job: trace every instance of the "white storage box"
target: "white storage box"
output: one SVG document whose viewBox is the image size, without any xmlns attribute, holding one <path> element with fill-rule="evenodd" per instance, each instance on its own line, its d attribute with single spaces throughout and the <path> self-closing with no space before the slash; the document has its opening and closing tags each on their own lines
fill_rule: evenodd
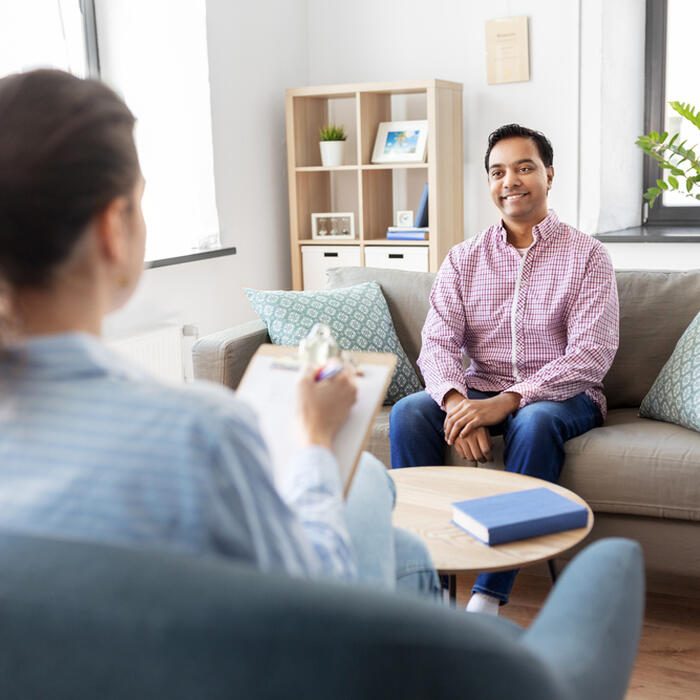
<svg viewBox="0 0 700 700">
<path fill-rule="evenodd" d="M 326 270 L 336 267 L 353 266 L 361 266 L 360 246 L 330 245 L 328 246 L 301 246 L 303 281 L 303 290 L 309 290 L 324 289 L 326 285 Z"/>
<path fill-rule="evenodd" d="M 388 268 L 411 271 L 429 272 L 428 246 L 415 247 L 391 246 L 366 246 L 365 251 L 365 265 L 369 267 Z"/>
</svg>

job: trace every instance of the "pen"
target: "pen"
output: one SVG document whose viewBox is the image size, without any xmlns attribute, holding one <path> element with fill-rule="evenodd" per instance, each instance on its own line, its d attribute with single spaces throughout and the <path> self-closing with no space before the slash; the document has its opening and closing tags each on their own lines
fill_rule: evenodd
<svg viewBox="0 0 700 700">
<path fill-rule="evenodd" d="M 329 379 L 341 372 L 345 367 L 341 364 L 333 364 L 333 365 L 320 368 L 317 372 L 315 376 L 315 381 L 321 381 L 325 379 Z"/>
</svg>

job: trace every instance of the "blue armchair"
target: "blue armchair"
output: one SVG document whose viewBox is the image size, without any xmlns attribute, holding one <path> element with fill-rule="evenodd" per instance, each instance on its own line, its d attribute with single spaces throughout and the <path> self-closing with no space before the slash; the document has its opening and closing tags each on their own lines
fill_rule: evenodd
<svg viewBox="0 0 700 700">
<path fill-rule="evenodd" d="M 438 699 L 442 698 L 596 700 L 623 699 L 636 652 L 643 610 L 643 573 L 640 547 L 628 540 L 606 540 L 586 548 L 565 570 L 538 618 L 527 631 L 503 619 L 463 613 L 422 601 L 336 584 L 311 583 L 259 572 L 221 560 L 180 556 L 172 553 L 5 534 L 0 536 L 0 698 L 130 698 L 279 698 Z"/>
</svg>

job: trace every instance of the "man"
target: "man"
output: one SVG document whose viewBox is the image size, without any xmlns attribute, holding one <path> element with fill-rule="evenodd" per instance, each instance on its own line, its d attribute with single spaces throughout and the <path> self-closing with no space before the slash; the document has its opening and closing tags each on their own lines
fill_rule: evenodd
<svg viewBox="0 0 700 700">
<path fill-rule="evenodd" d="M 602 424 L 607 409 L 601 385 L 617 350 L 619 313 L 615 277 L 609 256 L 600 242 L 560 221 L 546 203 L 554 175 L 552 145 L 542 133 L 511 123 L 490 134 L 485 162 L 492 199 L 502 214 L 502 221 L 469 240 L 452 248 L 439 270 L 430 297 L 431 307 L 422 332 L 423 344 L 419 362 L 427 388 L 398 402 L 390 415 L 392 468 L 444 463 L 445 445 L 453 446 L 461 457 L 483 463 L 491 459 L 491 435 L 503 434 L 505 469 L 557 482 L 564 460 L 564 442 Z M 482 574 L 477 578 L 467 610 L 497 614 L 499 605 L 507 602 L 517 571 Z M 464 370 L 463 355 L 470 357 L 471 365 Z"/>
</svg>

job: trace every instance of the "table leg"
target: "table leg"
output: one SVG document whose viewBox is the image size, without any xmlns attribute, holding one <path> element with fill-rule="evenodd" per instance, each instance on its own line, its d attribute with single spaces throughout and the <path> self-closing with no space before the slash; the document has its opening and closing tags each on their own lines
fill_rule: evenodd
<svg viewBox="0 0 700 700">
<path fill-rule="evenodd" d="M 456 575 L 450 574 L 440 575 L 441 587 L 448 593 L 449 605 L 452 607 L 456 607 Z"/>
</svg>

